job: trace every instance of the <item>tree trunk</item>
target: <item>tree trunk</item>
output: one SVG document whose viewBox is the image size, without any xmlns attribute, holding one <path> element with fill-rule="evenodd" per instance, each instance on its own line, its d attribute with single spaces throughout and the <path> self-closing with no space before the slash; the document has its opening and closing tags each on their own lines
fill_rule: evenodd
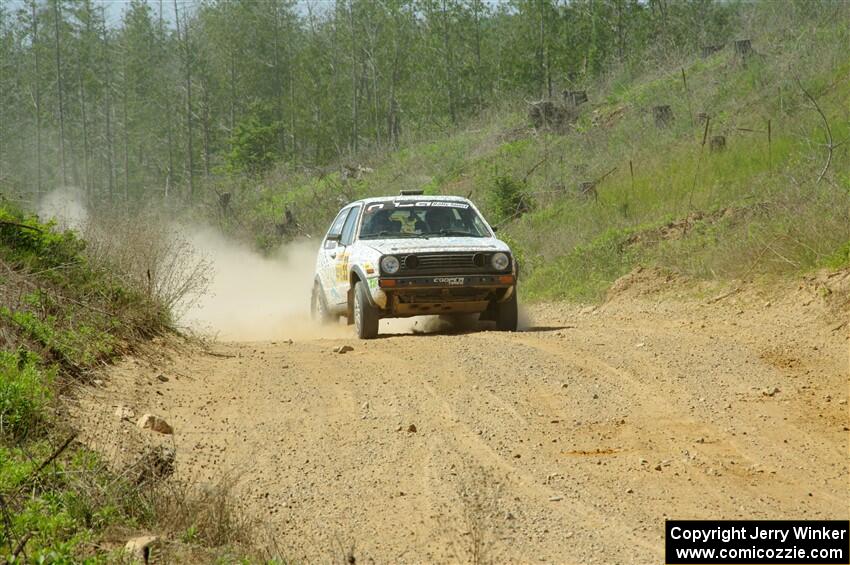
<svg viewBox="0 0 850 565">
<path fill-rule="evenodd" d="M 552 97 L 552 84 L 549 67 L 548 56 L 548 50 L 546 44 L 545 11 L 545 0 L 538 0 L 539 18 L 539 36 L 538 57 L 539 61 L 541 82 L 540 86 L 541 92 L 541 97 Z"/>
<path fill-rule="evenodd" d="M 447 91 L 449 110 L 451 120 L 453 124 L 457 124 L 457 113 L 455 104 L 454 83 L 455 78 L 454 75 L 453 55 L 451 50 L 448 20 L 447 0 L 442 0 L 443 40 L 446 71 Z"/>
<path fill-rule="evenodd" d="M 108 189 L 110 202 L 114 202 L 114 145 L 111 124 L 111 115 L 112 111 L 111 104 L 111 69 L 108 38 L 106 25 L 103 26 L 103 42 L 105 62 L 105 75 L 104 94 L 105 116 L 106 141 L 107 145 Z M 102 6 L 102 17 L 105 23 L 105 10 Z"/>
<path fill-rule="evenodd" d="M 91 200 L 91 190 L 89 164 L 89 147 L 88 128 L 86 106 L 86 95 L 82 69 L 80 69 L 79 78 L 79 87 L 81 106 L 81 114 L 83 138 L 84 190 L 89 201 Z"/>
<path fill-rule="evenodd" d="M 35 112 L 36 114 L 36 164 L 37 194 L 40 199 L 43 192 L 42 181 L 42 142 L 41 109 L 40 74 L 40 62 L 38 44 L 38 19 L 36 5 L 36 0 L 31 0 L 32 30 L 32 36 L 35 68 L 34 85 Z"/>
<path fill-rule="evenodd" d="M 124 205 L 129 206 L 129 127 L 127 85 L 126 47 L 122 55 L 123 59 L 123 66 L 122 97 L 121 101 L 122 107 L 122 123 L 123 156 L 124 180 Z"/>
<path fill-rule="evenodd" d="M 236 94 L 237 90 L 236 85 L 236 54 L 233 46 L 231 43 L 230 50 L 229 75 L 230 104 L 229 121 L 229 127 L 231 135 L 235 131 L 236 111 Z M 187 54 L 189 49 L 188 42 L 188 22 L 185 26 L 186 30 L 187 46 L 186 44 Z M 188 67 L 188 54 L 187 56 L 187 69 Z"/>
<path fill-rule="evenodd" d="M 393 45 L 394 51 L 389 92 L 389 97 L 387 119 L 387 128 L 389 140 L 392 146 L 397 148 L 399 143 L 400 125 L 399 107 L 396 98 L 396 90 L 399 77 L 399 65 L 400 49 L 398 40 L 398 36 L 394 32 L 393 39 Z M 396 17 L 396 32 L 401 28 Z"/>
<path fill-rule="evenodd" d="M 481 24 L 480 20 L 481 0 L 474 0 L 473 5 L 475 25 L 475 48 L 476 80 L 476 110 L 479 111 L 483 108 L 483 97 L 481 55 Z"/>
<path fill-rule="evenodd" d="M 211 170 L 210 163 L 211 144 L 210 127 L 210 116 L 209 85 L 205 79 L 201 83 L 203 94 L 202 100 L 203 108 L 202 118 L 203 138 L 203 154 L 204 174 L 205 178 L 209 178 Z"/>
<path fill-rule="evenodd" d="M 274 21 L 273 50 L 272 56 L 273 60 L 274 75 L 275 95 L 276 117 L 280 125 L 279 130 L 279 135 L 280 153 L 283 158 L 287 154 L 286 133 L 285 128 L 282 127 L 284 122 L 284 111 L 283 90 L 281 76 L 281 68 L 279 48 L 280 20 L 279 5 L 273 2 L 272 6 Z"/>
<path fill-rule="evenodd" d="M 352 58 L 353 60 L 351 72 L 352 90 L 352 125 L 351 144 L 352 152 L 357 155 L 358 149 L 358 140 L 359 136 L 358 125 L 359 118 L 358 113 L 358 79 L 357 74 L 359 64 L 357 38 L 353 15 L 353 9 L 352 0 L 349 0 L 348 7 L 348 14 L 352 45 Z"/>
<path fill-rule="evenodd" d="M 185 77 L 186 99 L 185 116 L 187 132 L 187 153 L 189 196 L 190 201 L 194 198 L 195 187 L 194 186 L 194 162 L 192 133 L 193 127 L 192 123 L 191 86 L 191 66 L 188 23 L 184 22 L 184 47 Z M 174 0 L 175 22 L 177 38 L 180 42 L 180 21 L 177 0 Z"/>
<path fill-rule="evenodd" d="M 60 30 L 60 21 L 61 13 L 60 0 L 54 0 L 54 29 L 55 35 L 54 40 L 57 85 L 58 95 L 59 129 L 60 164 L 63 186 L 68 186 L 67 177 L 65 152 L 64 113 L 64 93 L 61 69 Z"/>
</svg>

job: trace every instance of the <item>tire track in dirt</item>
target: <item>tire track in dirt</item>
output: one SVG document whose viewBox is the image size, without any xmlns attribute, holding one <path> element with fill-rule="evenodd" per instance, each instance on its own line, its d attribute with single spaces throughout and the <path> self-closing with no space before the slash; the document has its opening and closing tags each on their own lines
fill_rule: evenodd
<svg viewBox="0 0 850 565">
<path fill-rule="evenodd" d="M 590 313 L 562 304 L 536 311 L 542 326 L 514 334 L 487 332 L 446 335 L 389 335 L 366 343 L 344 338 L 216 344 L 217 357 L 188 347 L 156 360 L 126 360 L 113 369 L 105 386 L 80 399 L 81 415 L 93 422 L 107 420 L 118 403 L 162 415 L 174 425 L 178 478 L 209 482 L 229 472 L 238 478 L 237 494 L 294 559 L 329 561 L 353 543 L 358 561 L 382 563 L 466 562 L 476 555 L 503 562 L 644 563 L 662 560 L 664 518 L 712 518 L 847 517 L 847 413 L 846 336 L 830 331 L 827 321 L 789 306 L 780 313 L 753 309 L 743 316 L 737 303 L 709 309 L 700 303 L 629 298 Z M 333 350 L 347 343 L 355 349 L 343 355 Z M 94 443 L 98 426 L 91 425 L 85 434 Z M 172 377 L 166 384 L 156 380 L 159 373 Z"/>
</svg>

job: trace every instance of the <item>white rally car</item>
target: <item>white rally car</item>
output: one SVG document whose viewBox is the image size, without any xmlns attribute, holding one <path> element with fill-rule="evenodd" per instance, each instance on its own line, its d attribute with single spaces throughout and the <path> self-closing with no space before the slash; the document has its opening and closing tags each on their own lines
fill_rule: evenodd
<svg viewBox="0 0 850 565">
<path fill-rule="evenodd" d="M 479 319 L 494 321 L 499 330 L 514 331 L 517 326 L 517 264 L 507 244 L 495 237 L 494 232 L 469 200 L 452 196 L 428 196 L 403 191 L 401 196 L 363 199 L 349 204 L 340 211 L 330 227 L 318 252 L 310 307 L 315 318 L 326 322 L 345 315 L 349 324 L 354 324 L 359 338 L 376 338 L 380 319 L 428 315 L 480 314 Z"/>
</svg>

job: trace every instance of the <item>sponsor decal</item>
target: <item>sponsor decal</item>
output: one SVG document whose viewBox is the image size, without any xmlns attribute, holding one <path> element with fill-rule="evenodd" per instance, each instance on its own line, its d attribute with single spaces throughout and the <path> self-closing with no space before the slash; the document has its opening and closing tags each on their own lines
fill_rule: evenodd
<svg viewBox="0 0 850 565">
<path fill-rule="evenodd" d="M 371 263 L 367 262 L 365 264 L 364 262 L 364 267 L 366 274 L 373 274 L 375 271 L 374 267 Z"/>
<path fill-rule="evenodd" d="M 376 203 L 372 204 L 367 207 L 366 212 L 370 213 L 376 210 L 384 209 L 385 207 L 400 208 L 425 207 L 440 208 L 449 208 L 468 209 L 470 205 L 462 202 L 429 200 L 423 201 L 399 201 Z"/>
<path fill-rule="evenodd" d="M 338 257 L 335 268 L 336 278 L 337 282 L 345 282 L 348 278 L 349 253 L 345 252 Z"/>
<path fill-rule="evenodd" d="M 451 286 L 463 285 L 466 277 L 435 277 L 433 280 L 434 283 L 439 284 L 445 284 Z"/>
</svg>

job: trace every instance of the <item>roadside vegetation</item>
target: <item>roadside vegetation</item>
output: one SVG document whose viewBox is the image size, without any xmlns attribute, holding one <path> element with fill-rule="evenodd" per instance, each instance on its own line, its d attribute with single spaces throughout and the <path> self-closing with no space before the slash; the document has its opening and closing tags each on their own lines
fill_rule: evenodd
<svg viewBox="0 0 850 565">
<path fill-rule="evenodd" d="M 481 2 L 339 3 L 326 10 L 300 10 L 290 3 L 208 2 L 170 14 L 149 2 L 132 2 L 115 28 L 87 1 L 54 0 L 16 11 L 0 10 L 0 34 L 7 79 L 27 86 L 37 101 L 9 82 L 0 109 L 11 127 L 0 133 L 27 132 L 26 139 L 0 139 L 0 190 L 24 201 L 37 202 L 51 186 L 76 185 L 90 206 L 129 212 L 162 203 L 177 216 L 213 222 L 227 233 L 269 251 L 296 237 L 319 237 L 339 206 L 355 198 L 414 189 L 473 197 L 522 259 L 525 299 L 600 299 L 611 281 L 643 262 L 701 277 L 729 278 L 796 273 L 823 266 L 845 266 L 850 238 L 848 156 L 850 76 L 846 54 L 850 5 L 839 0 L 740 3 L 691 0 L 684 2 Z M 47 55 L 59 62 L 48 76 Z"/>
<path fill-rule="evenodd" d="M 749 39 L 749 50 L 740 54 L 732 40 L 707 53 L 695 51 L 658 59 L 658 64 L 634 76 L 628 66 L 617 66 L 585 86 L 589 102 L 578 106 L 572 123 L 533 125 L 528 102 L 504 102 L 444 135 L 365 160 L 362 165 L 314 173 L 282 165 L 242 189 L 226 180 L 219 190 L 231 190 L 239 196 L 223 221 L 226 227 L 251 225 L 259 246 L 274 244 L 285 227 L 287 235 L 320 234 L 338 205 L 355 198 L 419 187 L 429 193 L 471 195 L 519 254 L 523 270 L 525 299 L 599 300 L 613 281 L 639 264 L 652 264 L 702 278 L 727 279 L 794 274 L 822 267 L 846 267 L 850 225 L 850 179 L 847 141 L 850 135 L 850 66 L 842 48 L 849 42 L 847 4 L 823 4 L 823 10 L 808 10 L 794 3 L 762 3 L 741 8 L 733 36 Z M 672 118 L 660 124 L 652 114 L 656 106 L 668 106 Z M 279 223 L 289 213 L 295 222 Z"/>
<path fill-rule="evenodd" d="M 142 452 L 128 468 L 117 468 L 78 441 L 67 405 L 80 385 L 95 386 L 96 369 L 143 345 L 148 339 L 172 336 L 173 317 L 167 304 L 202 285 L 201 265 L 170 249 L 145 265 L 143 278 L 134 278 L 132 269 L 121 269 L 115 258 L 139 252 L 120 236 L 128 230 L 113 229 L 109 234 L 109 250 L 102 239 L 89 246 L 76 233 L 60 230 L 23 213 L 4 202 L 0 206 L 0 450 L 0 563 L 100 563 L 131 562 L 123 547 L 129 537 L 150 531 L 164 537 L 169 545 L 158 549 L 191 561 L 207 561 L 221 557 L 245 555 L 250 544 L 251 523 L 242 517 L 226 482 L 201 492 L 192 486 L 158 477 L 155 481 L 147 467 L 150 456 Z M 172 274 L 149 279 L 152 268 L 169 266 L 168 258 L 177 258 L 192 267 L 173 285 Z M 155 242 L 148 238 L 144 249 L 156 248 Z"/>
<path fill-rule="evenodd" d="M 599 301 L 614 280 L 640 265 L 655 265 L 699 278 L 726 279 L 792 276 L 818 268 L 843 269 L 850 265 L 850 3 L 838 0 L 773 2 L 544 1 L 342 2 L 318 13 L 287 2 L 201 2 L 194 10 L 181 3 L 172 15 L 157 13 L 152 2 L 133 1 L 114 27 L 90 0 L 30 0 L 0 7 L 0 398 L 0 562 L 115 562 L 128 536 L 150 531 L 167 536 L 172 551 L 207 561 L 252 553 L 252 525 L 241 517 L 225 486 L 202 494 L 173 482 L 141 482 L 78 443 L 67 417 L 67 398 L 97 370 L 153 338 L 171 336 L 179 308 L 203 291 L 207 269 L 150 209 L 165 209 L 177 218 L 210 223 L 266 252 L 296 238 L 321 237 L 339 207 L 352 199 L 413 189 L 472 197 L 521 261 L 522 300 Z M 29 214 L 54 187 L 76 186 L 96 220 L 74 232 L 64 231 Z"/>
</svg>

